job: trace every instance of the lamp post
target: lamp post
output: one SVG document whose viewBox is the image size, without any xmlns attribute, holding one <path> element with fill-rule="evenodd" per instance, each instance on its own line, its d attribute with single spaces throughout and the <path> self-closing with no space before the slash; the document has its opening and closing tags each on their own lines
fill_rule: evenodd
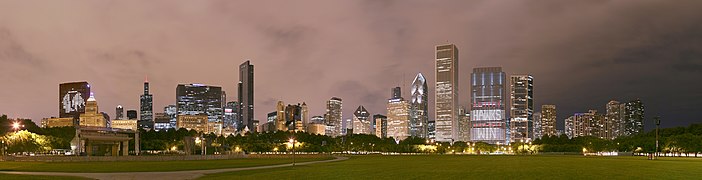
<svg viewBox="0 0 702 180">
<path fill-rule="evenodd" d="M 294 168 L 295 164 L 295 140 L 296 139 L 292 138 L 290 139 L 289 140 L 289 141 L 292 145 L 292 157 L 293 161 L 292 165 Z"/>
<path fill-rule="evenodd" d="M 657 159 L 659 148 L 659 131 L 660 121 L 660 117 L 656 116 L 658 117 L 654 117 L 654 119 L 656 126 L 656 143 L 654 159 Z"/>
</svg>

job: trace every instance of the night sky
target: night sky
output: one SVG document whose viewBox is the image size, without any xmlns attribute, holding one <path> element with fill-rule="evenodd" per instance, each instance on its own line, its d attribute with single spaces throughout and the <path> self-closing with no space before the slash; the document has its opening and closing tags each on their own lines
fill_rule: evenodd
<svg viewBox="0 0 702 180">
<path fill-rule="evenodd" d="M 639 98 L 644 102 L 646 110 L 646 129 L 652 129 L 651 116 L 662 116 L 662 127 L 685 126 L 691 123 L 702 123 L 702 1 L 668 1 L 622 0 L 563 1 L 559 0 L 527 1 L 487 1 L 467 0 L 445 1 L 391 1 L 379 0 L 357 1 L 172 1 L 27 1 L 0 1 L 0 113 L 35 120 L 58 115 L 58 83 L 88 80 L 102 110 L 114 118 L 114 109 L 119 103 L 127 109 L 137 109 L 144 79 L 148 76 L 154 96 L 154 111 L 161 112 L 164 106 L 175 103 L 175 90 L 178 83 L 199 83 L 222 86 L 231 101 L 236 100 L 239 64 L 250 58 L 255 67 L 255 119 L 265 120 L 265 114 L 274 110 L 276 101 L 282 100 L 286 103 L 306 102 L 310 107 L 310 115 L 323 115 L 325 101 L 335 95 L 343 99 L 344 119 L 350 118 L 355 108 L 362 104 L 373 114 L 384 114 L 391 87 L 403 86 L 403 97 L 409 98 L 409 86 L 416 73 L 421 72 L 427 77 L 430 91 L 430 119 L 434 119 L 434 45 L 454 43 L 459 47 L 460 105 L 469 105 L 469 77 L 473 67 L 501 66 L 507 74 L 532 74 L 535 79 L 535 105 L 557 104 L 559 129 L 569 114 L 594 108 L 603 111 L 606 103 L 612 99 L 623 101 Z"/>
</svg>

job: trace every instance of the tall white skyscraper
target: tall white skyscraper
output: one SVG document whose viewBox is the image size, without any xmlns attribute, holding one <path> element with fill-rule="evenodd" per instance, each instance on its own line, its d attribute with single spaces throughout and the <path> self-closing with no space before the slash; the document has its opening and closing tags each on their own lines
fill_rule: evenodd
<svg viewBox="0 0 702 180">
<path fill-rule="evenodd" d="M 411 89 L 410 110 L 410 136 L 422 138 L 428 138 L 428 92 L 426 80 L 424 76 L 419 72 L 412 83 Z"/>
</svg>

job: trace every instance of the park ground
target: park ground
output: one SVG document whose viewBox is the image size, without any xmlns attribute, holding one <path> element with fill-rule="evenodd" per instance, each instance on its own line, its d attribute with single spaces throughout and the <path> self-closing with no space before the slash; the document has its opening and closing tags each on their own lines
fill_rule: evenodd
<svg viewBox="0 0 702 180">
<path fill-rule="evenodd" d="M 644 157 L 595 157 L 573 156 L 470 156 L 428 155 L 426 156 L 357 156 L 345 161 L 299 166 L 292 168 L 284 168 L 231 172 L 207 175 L 201 179 L 699 179 L 702 175 L 702 158 L 663 158 L 654 161 L 648 160 Z"/>
<path fill-rule="evenodd" d="M 200 179 L 513 179 L 517 178 L 530 179 L 699 179 L 702 175 L 702 158 L 661 158 L 657 160 L 648 160 L 644 157 L 600 157 L 566 156 L 477 156 L 429 155 L 405 156 L 378 156 L 351 156 L 348 160 L 333 162 L 303 165 L 292 167 L 287 167 L 208 174 Z M 291 159 L 239 159 L 231 160 L 152 162 L 88 162 L 66 163 L 12 162 L 0 162 L 0 171 L 49 171 L 72 172 L 116 172 L 145 171 L 171 171 L 261 166 L 285 163 L 290 163 Z M 0 174 L 0 179 L 53 179 L 62 178 L 69 179 L 73 177 L 56 177 L 13 175 Z M 298 162 L 324 160 L 319 158 L 297 159 Z"/>
</svg>

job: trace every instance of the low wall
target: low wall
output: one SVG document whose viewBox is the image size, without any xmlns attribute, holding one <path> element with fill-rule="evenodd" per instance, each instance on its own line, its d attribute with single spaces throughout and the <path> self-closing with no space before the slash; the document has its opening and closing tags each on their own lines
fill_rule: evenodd
<svg viewBox="0 0 702 180">
<path fill-rule="evenodd" d="M 199 155 L 184 155 L 180 156 L 176 155 L 172 156 L 4 156 L 2 160 L 9 161 L 29 161 L 52 162 L 74 162 L 97 161 L 172 161 L 195 160 L 218 160 L 231 159 L 246 158 L 248 155 L 240 154 L 233 154 L 229 155 L 209 155 L 205 156 Z"/>
</svg>

